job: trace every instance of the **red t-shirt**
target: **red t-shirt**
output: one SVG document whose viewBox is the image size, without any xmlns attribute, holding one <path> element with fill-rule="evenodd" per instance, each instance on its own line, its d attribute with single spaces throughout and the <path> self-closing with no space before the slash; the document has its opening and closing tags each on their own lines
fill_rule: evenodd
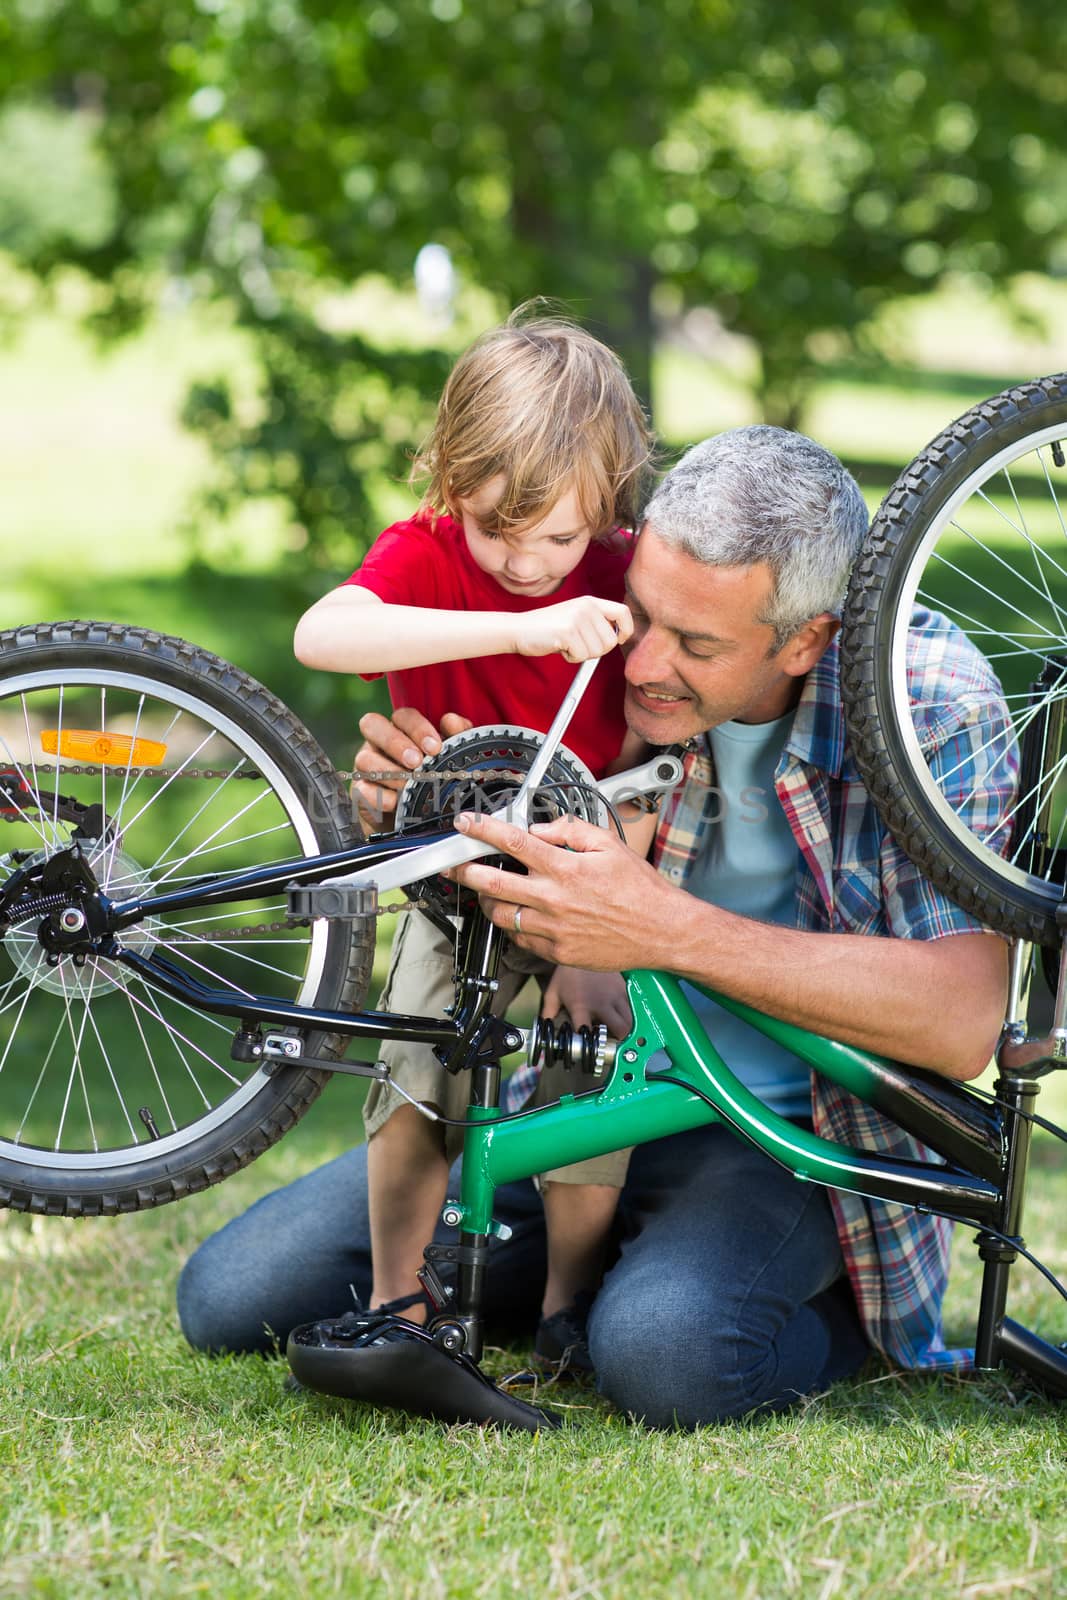
<svg viewBox="0 0 1067 1600">
<path fill-rule="evenodd" d="M 346 582 L 369 589 L 385 603 L 445 610 L 522 612 L 589 594 L 620 602 L 624 597 L 623 576 L 633 554 L 633 537 L 620 532 L 611 542 L 592 542 L 577 566 L 551 595 L 530 597 L 508 593 L 473 561 L 460 524 L 444 514 L 432 521 L 425 515 L 391 525 L 378 537 L 361 566 Z M 459 712 L 476 725 L 511 724 L 546 732 L 578 668 L 558 654 L 542 656 L 498 655 L 435 664 L 386 674 L 392 705 L 416 707 L 438 726 L 445 712 Z M 623 658 L 616 648 L 602 658 L 563 740 L 600 778 L 618 755 L 627 729 L 623 716 Z"/>
</svg>

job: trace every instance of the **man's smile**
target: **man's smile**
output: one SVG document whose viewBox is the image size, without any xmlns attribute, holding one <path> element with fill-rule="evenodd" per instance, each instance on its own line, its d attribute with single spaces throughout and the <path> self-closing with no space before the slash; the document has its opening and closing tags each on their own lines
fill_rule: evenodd
<svg viewBox="0 0 1067 1600">
<path fill-rule="evenodd" d="M 667 691 L 656 689 L 646 685 L 628 685 L 629 689 L 639 700 L 662 705 L 676 705 L 691 698 L 688 694 L 672 691 Z"/>
</svg>

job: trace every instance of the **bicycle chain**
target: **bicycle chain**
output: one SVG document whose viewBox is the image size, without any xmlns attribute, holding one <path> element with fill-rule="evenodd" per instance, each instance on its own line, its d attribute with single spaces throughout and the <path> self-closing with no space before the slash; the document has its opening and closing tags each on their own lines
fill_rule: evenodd
<svg viewBox="0 0 1067 1600">
<path fill-rule="evenodd" d="M 238 769 L 167 769 L 155 767 L 121 768 L 124 782 L 144 775 L 162 779 L 181 778 L 216 780 L 234 777 L 246 780 L 262 780 L 262 774 L 252 769 L 245 771 Z M 277 922 L 249 925 L 199 934 L 196 942 L 230 942 L 267 933 L 292 931 L 293 923 Z M 338 771 L 336 775 L 341 781 L 378 781 L 413 776 L 408 770 L 363 772 Z M 396 902 L 376 908 L 372 915 L 378 917 L 431 909 L 431 901 L 423 900 Z M 58 769 L 57 778 L 72 776 L 100 776 L 100 766 L 64 765 Z M 457 769 L 434 773 L 435 777 L 443 779 L 465 779 L 500 776 L 487 770 L 478 772 Z M 15 824 L 22 820 L 19 816 L 2 815 L 1 820 Z"/>
<path fill-rule="evenodd" d="M 194 942 L 230 942 L 267 933 L 292 931 L 300 923 L 278 922 L 265 924 L 257 924 L 199 934 Z M 367 914 L 377 917 L 429 909 L 431 904 L 426 900 L 395 902 L 377 907 L 374 912 Z"/>
<path fill-rule="evenodd" d="M 168 779 L 177 777 L 197 779 L 227 779 L 233 777 L 238 779 L 263 781 L 263 774 L 254 769 L 212 769 L 147 767 L 115 768 L 116 776 L 120 774 L 124 780 L 146 776 Z M 334 775 L 342 781 L 382 781 L 400 778 L 406 779 L 419 775 L 419 768 L 361 772 L 338 770 Z M 432 777 L 442 779 L 499 778 L 500 772 L 494 769 L 444 769 L 433 771 Z M 77 776 L 100 776 L 100 765 L 70 765 L 58 767 L 58 777 Z M 57 769 L 48 767 L 49 774 L 57 773 Z"/>
</svg>

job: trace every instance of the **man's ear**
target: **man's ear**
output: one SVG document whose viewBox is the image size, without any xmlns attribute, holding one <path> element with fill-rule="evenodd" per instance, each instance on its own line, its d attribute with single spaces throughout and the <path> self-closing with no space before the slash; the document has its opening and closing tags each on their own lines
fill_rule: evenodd
<svg viewBox="0 0 1067 1600">
<path fill-rule="evenodd" d="M 804 676 L 811 670 L 824 653 L 840 628 L 840 618 L 830 613 L 822 613 L 808 621 L 783 647 L 779 654 L 781 669 L 789 675 Z"/>
</svg>

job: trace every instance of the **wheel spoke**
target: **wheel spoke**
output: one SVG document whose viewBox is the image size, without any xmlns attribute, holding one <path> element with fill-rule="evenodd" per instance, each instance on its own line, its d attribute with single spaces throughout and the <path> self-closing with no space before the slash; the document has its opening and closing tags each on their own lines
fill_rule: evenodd
<svg viewBox="0 0 1067 1600">
<path fill-rule="evenodd" d="M 10 1009 L 21 1001 L 18 1014 L 12 1024 L 11 1031 L 0 1062 L 0 1073 L 2 1073 L 18 1033 L 19 1027 L 32 990 L 32 985 L 28 984 L 21 996 L 17 996 L 0 1008 L 0 1014 Z"/>
<path fill-rule="evenodd" d="M 179 873 L 167 879 L 168 886 L 171 890 L 202 882 L 206 877 L 214 878 L 220 875 L 218 868 L 214 867 L 207 872 L 199 870 L 186 874 Z M 301 863 L 302 858 L 287 854 L 274 861 L 250 863 L 234 870 L 242 874 L 248 874 L 265 870 L 271 866 L 292 865 L 294 869 Z M 230 850 L 229 845 L 211 847 L 214 850 Z M 277 885 L 271 885 L 272 891 L 276 890 Z M 246 896 L 249 901 L 253 898 Z"/>
<path fill-rule="evenodd" d="M 1045 708 L 1043 704 L 1037 704 L 1030 708 L 1027 714 L 1014 724 L 1010 723 L 997 729 L 991 737 L 975 749 L 969 750 L 960 762 L 940 775 L 940 780 L 943 786 L 960 771 L 973 765 L 979 757 L 1003 739 L 1017 743 L 1020 736 Z M 961 803 L 961 807 L 972 800 L 977 789 L 972 789 Z M 995 770 L 995 765 L 989 771 Z"/>
<path fill-rule="evenodd" d="M 1025 795 L 1020 796 L 1012 807 L 1000 820 L 990 836 L 992 838 L 1002 830 L 1009 828 L 1017 815 L 1031 800 L 1036 798 L 1038 807 L 1043 803 L 1042 794 L 1046 799 L 1052 792 L 1059 776 L 1067 766 L 1067 755 L 1064 755 L 1050 772 L 1043 772 Z M 1010 858 L 1017 861 L 1018 854 L 1026 840 L 1019 841 L 1015 854 Z"/>
<path fill-rule="evenodd" d="M 122 830 L 122 814 L 128 795 L 132 792 L 130 788 L 130 779 L 134 758 L 134 753 L 141 726 L 141 721 L 145 703 L 145 695 L 141 694 L 138 699 L 134 720 L 130 748 L 127 756 L 120 795 L 114 819 L 114 836 L 109 847 L 103 877 L 102 886 L 106 892 L 110 885 L 112 871 Z M 134 790 L 139 779 L 134 782 Z"/>
<path fill-rule="evenodd" d="M 91 996 L 86 999 L 86 1014 L 96 1039 L 109 1078 L 118 1100 L 133 1143 L 141 1142 L 139 1134 L 135 1128 L 117 1079 L 101 1033 L 93 1016 L 89 1000 Z M 91 1122 L 91 1113 L 86 1100 L 86 1110 Z"/>
<path fill-rule="evenodd" d="M 212 735 L 210 731 L 202 741 L 164 781 L 159 789 L 153 793 L 141 808 L 130 818 L 121 823 L 121 830 L 125 835 L 154 806 L 158 804 L 162 796 L 196 759 L 210 742 Z M 139 776 L 131 791 L 132 796 L 141 780 Z M 121 814 L 115 820 L 118 824 L 121 819 Z"/>
<path fill-rule="evenodd" d="M 941 552 L 937 552 L 936 557 L 957 576 L 968 581 L 990 599 L 1001 605 L 1006 604 L 1008 609 L 1033 626 L 1035 619 L 1029 617 L 1017 607 L 1006 601 L 972 575 L 968 574 Z M 1061 642 L 1053 631 L 1036 622 L 1043 635 L 1057 643 Z M 1007 634 L 1004 638 L 1011 638 Z"/>
<path fill-rule="evenodd" d="M 179 831 L 160 852 L 156 860 L 151 867 L 151 871 L 158 871 L 161 866 L 167 864 L 168 853 L 189 830 L 226 787 L 234 776 L 247 764 L 243 756 L 239 763 L 227 775 L 217 788 L 209 792 L 202 804 L 185 823 Z"/>
<path fill-rule="evenodd" d="M 1035 643 L 1027 644 L 1025 635 L 1014 636 L 997 629 L 987 627 L 957 604 L 952 607 L 952 622 L 968 634 L 972 641 L 982 638 L 994 638 L 1019 647 L 1018 653 L 1027 656 L 1035 656 L 1040 662 L 1055 663 L 1055 658 L 1042 652 Z M 918 597 L 927 605 L 936 610 L 942 609 L 941 603 L 927 592 L 920 589 Z M 950 626 L 944 629 L 922 630 L 926 632 L 938 632 L 950 635 L 954 630 Z M 936 552 L 933 559 L 938 559 Z"/>
<path fill-rule="evenodd" d="M 195 881 L 204 875 L 202 871 L 178 875 L 177 868 L 192 859 L 194 855 L 188 855 L 172 865 L 172 869 L 153 881 L 156 887 L 165 882 L 173 885 Z M 242 845 L 281 832 L 292 832 L 287 823 L 279 823 L 258 831 L 240 836 Z M 222 844 L 208 845 L 195 851 L 195 859 L 223 851 L 233 851 L 233 840 Z M 283 864 L 294 859 L 291 854 L 286 854 L 265 862 L 255 861 L 256 870 Z M 249 867 L 243 870 L 253 870 Z"/>
<path fill-rule="evenodd" d="M 210 948 L 226 948 L 232 957 L 243 960 L 287 982 L 292 980 L 292 973 L 274 964 L 261 961 L 246 951 L 241 941 L 219 941 L 193 936 L 179 940 L 166 940 L 166 948 L 173 950 L 194 945 Z M 260 949 L 268 942 L 291 950 L 299 948 L 300 941 L 288 941 L 284 940 L 268 941 L 255 940 L 255 948 Z"/>
<path fill-rule="evenodd" d="M 29 718 L 25 694 L 22 693 L 20 699 L 26 738 L 27 759 L 32 777 L 31 785 L 40 818 L 45 818 L 45 813 L 37 775 L 37 766 L 34 754 L 34 747 L 29 724 Z M 50 842 L 42 831 L 40 835 L 45 844 L 58 842 L 54 833 Z M 25 772 L 19 767 L 20 774 L 25 782 Z"/>
<path fill-rule="evenodd" d="M 61 753 L 62 747 L 64 690 L 60 685 L 57 735 L 56 760 L 54 779 L 54 796 L 53 839 L 58 838 L 58 815 Z"/>
<path fill-rule="evenodd" d="M 1067 807 L 1063 807 L 1055 840 L 1052 845 L 1049 858 L 1052 863 L 1062 847 L 1065 833 L 1067 829 Z"/>
<path fill-rule="evenodd" d="M 127 991 L 127 997 L 135 1015 L 138 1008 L 143 1009 L 159 1025 L 182 1065 L 190 1083 L 206 1109 L 210 1109 L 211 1103 L 181 1046 L 180 1040 L 186 1042 L 210 1064 L 214 1065 L 213 1059 L 165 1019 L 155 995 L 148 987 L 143 998 Z"/>
<path fill-rule="evenodd" d="M 220 973 L 198 961 L 188 953 L 188 945 L 183 943 L 181 959 L 187 964 L 210 977 L 215 984 L 220 984 L 224 987 L 248 999 L 252 1000 L 256 998 L 252 992 L 229 980 Z M 162 949 L 175 953 L 175 947 L 164 938 L 159 938 L 159 944 Z"/>
<path fill-rule="evenodd" d="M 53 830 L 51 839 L 19 804 L 15 796 L 11 794 L 7 802 L 37 835 L 43 846 L 57 845 L 59 841 L 58 833 Z M 28 788 L 32 787 L 38 804 L 38 815 L 49 821 L 41 803 L 42 797 L 34 782 L 32 786 L 27 780 L 24 769 L 11 751 L 7 741 L 0 735 L 0 745 L 3 749 L 6 761 L 10 762 L 21 780 Z"/>
<path fill-rule="evenodd" d="M 164 1105 L 171 1130 L 176 1131 L 178 1126 L 164 1085 L 160 1077 L 156 1062 L 154 1050 L 148 1044 L 137 1008 L 132 997 L 127 989 L 123 989 L 123 994 L 129 1008 L 131 1020 L 139 1037 L 157 1089 Z M 163 1025 L 168 1038 L 173 1043 L 173 1034 Z M 187 1072 L 192 1075 L 187 1063 L 185 1063 Z M 179 1058 L 184 1060 L 179 1049 Z M 156 1012 L 158 1016 L 158 1006 Z"/>
<path fill-rule="evenodd" d="M 14 1138 L 14 1144 L 20 1144 L 26 1123 L 32 1111 L 39 1091 L 43 1083 L 49 1066 L 59 1040 L 63 1032 L 64 1017 L 61 1016 L 54 1031 L 50 1045 L 39 1072 L 32 1092 L 21 1122 Z"/>
<path fill-rule="evenodd" d="M 1067 573 L 1030 535 L 1027 527 L 1025 514 L 1009 470 L 1005 474 L 1019 520 L 1020 529 L 1031 550 L 1034 567 L 1040 581 L 1043 593 L 1056 617 L 1057 623 L 1062 634 L 1064 630 L 1064 618 L 1051 593 L 1045 568 L 1042 564 L 1042 555 L 1052 565 L 1062 578 L 1067 579 Z"/>
<path fill-rule="evenodd" d="M 15 986 L 23 975 L 19 972 L 16 972 L 0 986 L 0 997 L 6 996 L 11 989 Z M 0 1005 L 0 1014 L 9 1007 L 6 1002 Z"/>
<path fill-rule="evenodd" d="M 1025 516 L 1015 488 L 1010 469 L 1005 469 L 1004 475 L 1019 519 L 1018 523 L 1014 522 L 997 502 L 983 489 L 978 489 L 976 498 L 987 506 L 1006 523 L 1013 533 L 1019 534 L 1031 548 L 1037 562 L 1040 567 L 1039 558 L 1042 557 L 1049 562 L 1060 576 L 1067 580 L 1067 570 L 1058 564 L 1050 552 L 1033 539 L 1027 528 Z M 1042 464 L 1047 479 L 1047 470 L 1042 459 Z M 1047 594 L 1047 598 L 1052 601 L 1051 594 Z M 1053 601 L 1053 609 L 1058 609 Z"/>
<path fill-rule="evenodd" d="M 70 1098 L 76 1077 L 81 1079 L 84 1093 L 84 1078 L 81 1062 L 81 1045 L 88 1017 L 88 1006 L 86 1005 L 80 1026 L 76 1030 L 71 1013 L 71 1003 L 62 962 L 57 970 L 61 981 L 65 1014 L 73 1045 L 73 1057 L 54 1147 L 57 1151 L 61 1146 L 63 1132 L 69 1107 Z M 91 1127 L 91 1133 L 94 1149 L 98 1148 L 95 1137 Z"/>
<path fill-rule="evenodd" d="M 164 1018 L 152 994 L 150 1004 L 144 999 L 130 990 L 126 991 L 132 1003 L 141 1007 L 155 1017 L 163 1028 L 176 1040 L 180 1039 L 196 1054 L 200 1056 L 207 1064 L 235 1085 L 239 1084 L 241 1080 L 222 1066 L 192 1039 Z M 194 1084 L 201 1096 L 206 1107 L 211 1103 L 189 1068 Z M 192 1010 L 186 1005 L 183 1009 Z"/>
<path fill-rule="evenodd" d="M 196 857 L 212 853 L 212 842 L 242 819 L 246 815 L 268 797 L 268 791 L 264 790 L 257 794 L 234 818 L 229 818 L 217 828 L 195 851 L 189 852 L 177 859 L 171 866 L 169 871 L 162 872 L 154 881 L 157 888 L 167 882 L 179 868 Z M 277 824 L 263 831 L 269 833 L 287 830 L 287 824 Z M 247 841 L 242 834 L 242 843 Z M 158 870 L 159 862 L 153 870 Z M 233 848 L 231 844 L 225 848 Z M 257 837 L 262 835 L 251 835 Z"/>
<path fill-rule="evenodd" d="M 1010 573 L 1041 599 L 1049 602 L 1061 627 L 1061 636 L 1063 619 L 1048 590 L 1046 582 L 1043 590 L 1022 575 L 1018 568 L 999 554 L 994 545 L 985 543 L 977 536 L 955 521 L 952 525 L 987 556 Z M 1033 540 L 1026 540 L 1034 549 Z M 1058 637 L 1052 631 L 1050 637 Z M 970 582 L 977 583 L 972 576 Z"/>
</svg>

